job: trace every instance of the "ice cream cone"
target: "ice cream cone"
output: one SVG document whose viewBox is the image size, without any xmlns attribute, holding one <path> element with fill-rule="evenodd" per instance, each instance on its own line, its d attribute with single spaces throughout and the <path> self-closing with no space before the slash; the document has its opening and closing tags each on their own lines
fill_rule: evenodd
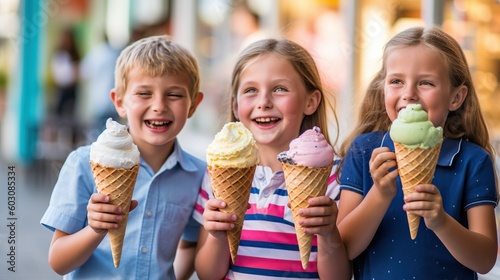
<svg viewBox="0 0 500 280">
<path fill-rule="evenodd" d="M 133 168 L 129 169 L 109 167 L 102 166 L 91 161 L 90 163 L 97 189 L 101 193 L 110 196 L 110 203 L 121 207 L 124 218 L 117 229 L 112 229 L 108 230 L 114 265 L 115 267 L 119 266 L 123 246 L 123 242 L 128 218 L 131 200 L 139 168 L 139 165 L 135 165 Z"/>
<path fill-rule="evenodd" d="M 421 148 L 409 149 L 397 142 L 394 142 L 398 169 L 404 195 L 412 194 L 415 190 L 415 186 L 421 184 L 431 184 L 441 148 L 441 143 L 432 148 L 424 149 Z M 420 216 L 408 213 L 407 216 L 411 239 L 416 239 L 420 221 Z"/>
<path fill-rule="evenodd" d="M 284 173 L 286 186 L 294 219 L 295 226 L 298 244 L 301 257 L 302 266 L 305 270 L 308 265 L 311 250 L 313 235 L 304 233 L 303 228 L 296 222 L 301 218 L 298 213 L 299 209 L 306 208 L 309 206 L 308 201 L 311 198 L 325 195 L 328 183 L 328 179 L 332 169 L 332 165 L 319 168 L 313 168 L 305 166 L 293 165 L 283 163 L 282 165 Z"/>
<path fill-rule="evenodd" d="M 210 175 L 212 187 L 214 192 L 215 198 L 223 200 L 227 205 L 224 209 L 220 209 L 221 212 L 228 213 L 232 213 L 237 215 L 237 219 L 234 223 L 234 228 L 227 231 L 227 237 L 230 248 L 231 258 L 233 263 L 235 262 L 242 230 L 245 214 L 247 210 L 250 193 L 254 174 L 256 166 L 245 168 L 214 168 L 209 165 L 208 170 Z"/>
</svg>

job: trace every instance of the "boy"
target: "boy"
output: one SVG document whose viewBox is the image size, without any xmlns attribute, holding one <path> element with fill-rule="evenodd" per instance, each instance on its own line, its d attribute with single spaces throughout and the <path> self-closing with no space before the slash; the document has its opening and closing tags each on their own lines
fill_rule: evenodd
<svg viewBox="0 0 500 280">
<path fill-rule="evenodd" d="M 182 150 L 176 138 L 188 119 L 192 116 L 204 95 L 199 91 L 200 77 L 196 60 L 188 51 L 165 36 L 153 36 L 135 42 L 122 51 L 117 61 L 115 73 L 115 88 L 109 93 L 119 115 L 128 120 L 129 131 L 141 154 L 140 167 L 133 195 L 134 200 L 128 220 L 120 266 L 114 269 L 107 230 L 115 227 L 122 218 L 121 209 L 108 203 L 110 197 L 97 193 L 89 162 L 90 146 L 81 147 L 71 153 L 62 168 L 47 210 L 40 223 L 54 232 L 49 251 L 49 263 L 54 271 L 68 279 L 175 279 L 173 263 L 177 247 L 185 249 L 190 242 L 196 242 L 198 228 L 191 216 L 206 167 L 205 163 Z"/>
</svg>

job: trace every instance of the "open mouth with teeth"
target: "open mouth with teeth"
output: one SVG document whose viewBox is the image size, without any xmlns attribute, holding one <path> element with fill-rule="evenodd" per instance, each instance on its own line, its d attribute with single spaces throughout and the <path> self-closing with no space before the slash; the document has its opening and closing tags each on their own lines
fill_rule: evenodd
<svg viewBox="0 0 500 280">
<path fill-rule="evenodd" d="M 276 123 L 281 120 L 278 118 L 257 118 L 254 120 L 257 124 L 261 125 L 272 124 Z"/>
<path fill-rule="evenodd" d="M 146 120 L 145 122 L 146 126 L 147 126 L 154 129 L 162 129 L 167 127 L 172 123 L 169 121 L 162 122 L 158 121 L 150 121 Z"/>
</svg>

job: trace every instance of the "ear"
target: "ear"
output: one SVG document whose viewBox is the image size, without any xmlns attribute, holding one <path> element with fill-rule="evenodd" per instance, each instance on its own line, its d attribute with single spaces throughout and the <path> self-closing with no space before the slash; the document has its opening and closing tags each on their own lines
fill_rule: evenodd
<svg viewBox="0 0 500 280">
<path fill-rule="evenodd" d="M 203 99 L 204 96 L 202 92 L 199 92 L 197 96 L 196 100 L 193 101 L 189 109 L 188 118 L 189 118 L 193 115 L 196 110 L 196 109 Z"/>
<path fill-rule="evenodd" d="M 232 111 L 234 116 L 237 120 L 241 119 L 239 117 L 238 109 L 238 105 L 237 98 L 232 98 Z"/>
<path fill-rule="evenodd" d="M 468 93 L 468 89 L 467 86 L 463 85 L 462 85 L 455 89 L 454 90 L 453 94 L 452 92 L 452 97 L 449 106 L 449 111 L 454 111 L 461 107 Z"/>
<path fill-rule="evenodd" d="M 110 97 L 114 105 L 116 110 L 120 117 L 125 118 L 126 116 L 126 108 L 124 107 L 124 103 L 123 98 L 118 95 L 116 91 L 116 88 L 113 88 L 110 92 Z"/>
<path fill-rule="evenodd" d="M 318 90 L 314 90 L 312 93 L 307 96 L 306 105 L 304 112 L 305 115 L 312 115 L 317 109 L 320 103 L 322 96 L 321 97 L 321 92 Z"/>
</svg>

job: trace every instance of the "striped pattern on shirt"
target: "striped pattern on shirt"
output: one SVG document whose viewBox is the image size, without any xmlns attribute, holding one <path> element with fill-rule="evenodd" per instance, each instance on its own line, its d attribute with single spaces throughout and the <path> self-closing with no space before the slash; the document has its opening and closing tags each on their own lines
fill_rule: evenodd
<svg viewBox="0 0 500 280">
<path fill-rule="evenodd" d="M 300 255 L 293 222 L 293 216 L 291 210 L 287 205 L 289 201 L 282 171 L 273 173 L 269 167 L 257 166 L 254 177 L 249 202 L 250 206 L 245 215 L 245 219 L 236 261 L 230 268 L 225 279 L 319 279 L 317 271 L 317 243 L 316 236 L 314 236 L 308 268 L 304 270 L 301 264 Z M 203 212 L 205 203 L 210 198 L 214 198 L 208 174 L 206 173 L 198 199 L 195 211 L 193 215 L 198 222 L 203 223 Z M 338 163 L 337 159 L 333 168 L 328 182 L 327 195 L 333 199 L 337 197 L 340 189 L 334 174 Z"/>
</svg>

